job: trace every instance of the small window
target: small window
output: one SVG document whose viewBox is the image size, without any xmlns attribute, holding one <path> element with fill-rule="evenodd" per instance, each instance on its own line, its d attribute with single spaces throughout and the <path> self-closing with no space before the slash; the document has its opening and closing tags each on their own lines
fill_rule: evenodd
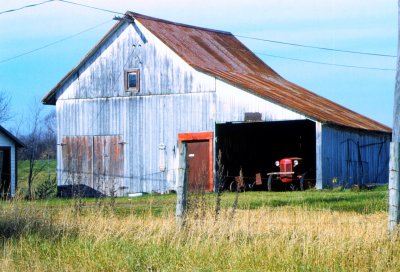
<svg viewBox="0 0 400 272">
<path fill-rule="evenodd" d="M 139 74 L 140 76 L 139 71 L 138 69 L 129 69 L 125 70 L 125 78 L 124 76 L 125 82 L 125 91 L 138 92 L 139 92 L 140 87 Z"/>
</svg>

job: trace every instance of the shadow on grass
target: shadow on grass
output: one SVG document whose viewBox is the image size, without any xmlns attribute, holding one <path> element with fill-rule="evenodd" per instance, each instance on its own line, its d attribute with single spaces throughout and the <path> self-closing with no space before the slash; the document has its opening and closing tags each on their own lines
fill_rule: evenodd
<svg viewBox="0 0 400 272">
<path fill-rule="evenodd" d="M 13 239 L 21 237 L 21 236 L 36 235 L 40 237 L 53 240 L 57 240 L 64 236 L 75 237 L 79 234 L 74 228 L 56 225 L 50 214 L 45 211 L 31 208 L 15 207 L 10 208 L 4 209 L 0 212 L 0 239 Z"/>
</svg>

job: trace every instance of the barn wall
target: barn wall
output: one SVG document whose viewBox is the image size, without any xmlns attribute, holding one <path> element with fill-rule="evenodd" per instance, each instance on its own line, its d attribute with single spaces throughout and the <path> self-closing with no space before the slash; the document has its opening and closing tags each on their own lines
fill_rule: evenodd
<svg viewBox="0 0 400 272">
<path fill-rule="evenodd" d="M 11 196 L 13 196 L 15 195 L 16 187 L 16 154 L 15 143 L 8 137 L 0 133 L 0 147 L 9 147 L 11 148 L 10 152 L 11 160 Z"/>
<path fill-rule="evenodd" d="M 166 191 L 174 188 L 177 175 L 178 159 L 177 133 L 191 132 L 214 131 L 215 117 L 212 113 L 215 108 L 215 79 L 197 72 L 146 30 L 139 26 L 123 25 L 81 70 L 78 77 L 66 84 L 58 93 L 57 109 L 58 133 L 58 184 L 63 185 L 67 179 L 63 167 L 63 138 L 67 136 L 78 136 L 113 135 L 122 137 L 123 151 L 123 181 L 117 186 L 127 186 L 126 192 L 137 192 Z M 140 92 L 136 94 L 126 93 L 123 86 L 123 67 L 140 69 L 141 79 Z M 165 157 L 166 171 L 160 171 L 160 158 Z M 142 33 L 145 38 L 139 36 L 138 32 Z M 134 43 L 142 46 L 132 47 Z M 166 148 L 160 149 L 160 145 Z"/>
<path fill-rule="evenodd" d="M 321 149 L 322 171 L 322 187 L 344 186 L 348 187 L 354 184 L 383 183 L 388 183 L 389 142 L 391 138 L 390 134 L 384 133 L 375 133 L 366 131 L 346 129 L 341 127 L 330 125 L 322 125 L 322 145 Z"/>
<path fill-rule="evenodd" d="M 241 122 L 245 121 L 245 112 L 256 112 L 261 113 L 262 121 L 277 121 L 300 120 L 306 119 L 305 116 L 292 111 L 245 91 L 219 80 L 216 81 L 217 96 L 216 123 L 235 122 Z"/>
</svg>

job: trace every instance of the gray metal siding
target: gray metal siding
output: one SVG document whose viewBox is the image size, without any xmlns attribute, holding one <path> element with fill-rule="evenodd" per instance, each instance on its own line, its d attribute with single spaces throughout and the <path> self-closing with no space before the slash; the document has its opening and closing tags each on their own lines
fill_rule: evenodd
<svg viewBox="0 0 400 272">
<path fill-rule="evenodd" d="M 358 130 L 353 130 L 331 125 L 322 125 L 322 146 L 321 150 L 322 156 L 322 187 L 343 186 L 348 187 L 354 184 L 381 183 L 388 183 L 388 169 L 390 134 L 386 133 L 376 133 Z"/>
</svg>

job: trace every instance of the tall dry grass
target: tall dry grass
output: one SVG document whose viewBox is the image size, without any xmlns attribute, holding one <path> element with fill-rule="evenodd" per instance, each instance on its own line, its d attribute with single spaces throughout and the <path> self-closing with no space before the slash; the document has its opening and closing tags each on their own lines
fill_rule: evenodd
<svg viewBox="0 0 400 272">
<path fill-rule="evenodd" d="M 204 209 L 201 213 L 194 211 L 188 214 L 185 228 L 176 227 L 174 214 L 165 211 L 161 216 L 155 216 L 150 213 L 138 215 L 133 212 L 127 216 L 119 216 L 103 210 L 86 210 L 79 215 L 73 208 L 65 208 L 61 210 L 38 208 L 32 205 L 11 204 L 1 210 L 0 232 L 1 240 L 0 271 L 209 271 L 400 271 L 400 239 L 390 239 L 387 235 L 387 215 L 383 213 L 364 215 L 353 213 L 322 211 L 313 211 L 302 208 L 262 208 L 255 210 L 236 210 L 233 218 L 230 209 L 221 210 L 217 221 L 212 207 Z"/>
</svg>

